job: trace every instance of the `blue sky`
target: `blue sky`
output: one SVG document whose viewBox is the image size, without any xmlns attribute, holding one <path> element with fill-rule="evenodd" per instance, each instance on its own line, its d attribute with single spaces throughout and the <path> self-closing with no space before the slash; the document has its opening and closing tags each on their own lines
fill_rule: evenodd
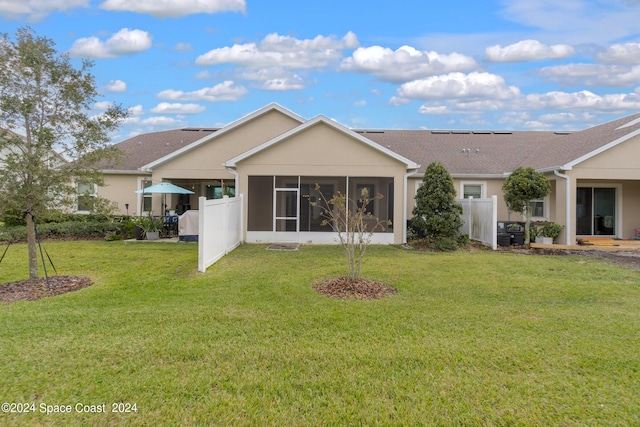
<svg viewBox="0 0 640 427">
<path fill-rule="evenodd" d="M 72 57 L 93 59 L 93 73 L 102 96 L 94 107 L 96 115 L 111 101 L 130 108 L 130 117 L 113 137 L 117 142 L 140 133 L 185 127 L 220 127 L 274 101 L 308 119 L 321 113 L 351 128 L 569 130 L 581 129 L 640 111 L 640 0 L 516 0 L 502 1 L 350 0 L 313 2 L 278 0 L 2 0 L 0 6 L 3 31 L 13 37 L 17 28 L 29 25 L 40 35 L 53 39 L 58 50 L 68 52 Z"/>
</svg>

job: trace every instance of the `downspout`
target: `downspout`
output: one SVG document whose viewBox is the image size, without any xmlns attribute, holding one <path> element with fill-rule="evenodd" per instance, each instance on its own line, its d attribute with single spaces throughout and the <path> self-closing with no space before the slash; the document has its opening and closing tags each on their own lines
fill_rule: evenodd
<svg viewBox="0 0 640 427">
<path fill-rule="evenodd" d="M 408 177 L 418 172 L 419 168 L 414 168 L 416 169 L 412 169 L 404 175 L 403 190 L 403 207 L 402 238 L 403 244 L 407 245 L 407 231 L 408 211 L 407 207 L 408 199 Z"/>
<path fill-rule="evenodd" d="M 240 189 L 239 184 L 239 175 L 237 171 L 233 168 L 227 166 L 223 164 L 225 167 L 226 171 L 233 175 L 234 175 L 234 178 L 235 184 L 236 193 L 237 195 Z"/>
<path fill-rule="evenodd" d="M 557 170 L 554 170 L 554 174 L 559 177 L 565 180 L 565 245 L 571 245 L 570 233 L 571 227 L 571 182 L 569 176 L 561 173 Z"/>
<path fill-rule="evenodd" d="M 238 197 L 242 196 L 239 192 L 241 187 L 239 186 L 240 182 L 239 173 L 233 168 L 226 166 L 224 163 L 225 170 L 234 176 L 235 188 L 235 195 Z M 242 228 L 241 231 L 242 238 L 242 242 L 246 242 L 246 228 L 244 222 L 245 209 L 245 205 L 246 201 L 243 199 L 242 204 L 240 223 Z"/>
</svg>

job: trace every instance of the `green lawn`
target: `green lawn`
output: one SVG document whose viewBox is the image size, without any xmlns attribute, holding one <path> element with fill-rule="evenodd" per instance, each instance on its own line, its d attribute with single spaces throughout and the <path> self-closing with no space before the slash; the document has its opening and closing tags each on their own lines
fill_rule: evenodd
<svg viewBox="0 0 640 427">
<path fill-rule="evenodd" d="M 317 281 L 344 273 L 345 264 L 339 247 L 303 247 L 297 252 L 266 251 L 263 245 L 242 245 L 203 274 L 197 273 L 197 244 L 98 242 L 58 242 L 45 244 L 61 275 L 88 275 L 96 284 L 77 292 L 36 301 L 0 305 L 0 401 L 34 404 L 35 414 L 0 413 L 0 425 L 396 425 L 465 426 L 520 425 L 543 426 L 640 425 L 640 272 L 581 257 L 553 257 L 484 252 L 443 254 L 422 253 L 391 247 L 371 247 L 363 267 L 364 276 L 396 286 L 398 294 L 379 301 L 338 301 L 316 294 L 310 286 Z M 0 267 L 1 282 L 25 279 L 26 246 L 12 245 Z M 105 405 L 107 413 L 76 413 L 78 405 Z M 71 414 L 40 413 L 49 405 L 72 405 Z M 113 413 L 112 403 L 133 403 L 137 412 Z"/>
</svg>

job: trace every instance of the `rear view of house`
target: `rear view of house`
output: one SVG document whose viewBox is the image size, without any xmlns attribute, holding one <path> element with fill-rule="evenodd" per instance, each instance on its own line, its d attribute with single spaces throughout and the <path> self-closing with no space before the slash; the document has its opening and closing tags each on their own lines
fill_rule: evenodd
<svg viewBox="0 0 640 427">
<path fill-rule="evenodd" d="M 498 196 L 498 218 L 520 220 L 520 216 L 508 211 L 502 199 L 501 187 L 507 175 L 519 166 L 532 166 L 551 180 L 552 190 L 548 197 L 534 202 L 534 219 L 555 221 L 566 227 L 559 240 L 571 244 L 578 238 L 587 236 L 632 237 L 640 226 L 640 169 L 636 162 L 640 151 L 640 115 L 624 118 L 578 132 L 402 130 L 352 130 L 322 116 L 307 120 L 276 104 L 270 104 L 224 127 L 217 129 L 182 129 L 137 136 L 118 144 L 127 160 L 117 169 L 104 170 L 106 186 L 98 189 L 98 195 L 117 202 L 122 214 L 160 213 L 169 210 L 183 211 L 197 208 L 197 197 L 213 198 L 244 193 L 243 240 L 249 242 L 290 241 L 316 243 L 334 242 L 331 229 L 322 225 L 321 209 L 315 203 L 320 196 L 315 184 L 325 196 L 340 192 L 355 200 L 364 188 L 371 194 L 380 194 L 384 197 L 371 205 L 370 211 L 375 217 L 391 221 L 392 227 L 375 234 L 374 242 L 399 244 L 406 240 L 405 224 L 414 206 L 414 196 L 427 164 L 440 161 L 453 177 L 459 198 Z M 166 196 L 137 194 L 133 192 L 164 180 L 192 190 L 195 194 Z"/>
</svg>

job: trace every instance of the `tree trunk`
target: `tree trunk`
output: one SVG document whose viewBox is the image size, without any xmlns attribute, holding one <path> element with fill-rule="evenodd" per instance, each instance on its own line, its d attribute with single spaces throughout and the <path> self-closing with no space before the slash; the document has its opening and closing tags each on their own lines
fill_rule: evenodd
<svg viewBox="0 0 640 427">
<path fill-rule="evenodd" d="M 29 280 L 34 281 L 38 279 L 38 271 L 37 248 L 35 225 L 34 219 L 32 214 L 29 211 L 26 215 L 26 226 L 28 249 L 29 271 Z"/>
<path fill-rule="evenodd" d="M 530 230 L 531 218 L 530 211 L 531 213 L 531 208 L 528 203 L 524 210 L 526 219 L 525 221 L 524 240 L 524 244 L 527 246 L 531 245 L 530 244 Z"/>
</svg>

